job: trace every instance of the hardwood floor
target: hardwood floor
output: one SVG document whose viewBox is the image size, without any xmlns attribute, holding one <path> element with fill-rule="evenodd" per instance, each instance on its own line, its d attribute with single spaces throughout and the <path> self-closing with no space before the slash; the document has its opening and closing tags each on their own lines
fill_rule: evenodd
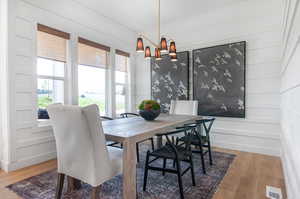
<svg viewBox="0 0 300 199">
<path fill-rule="evenodd" d="M 263 155 L 259 154 L 236 151 L 217 148 L 213 150 L 230 153 L 238 155 L 237 156 L 232 164 L 214 196 L 213 199 L 267 199 L 265 196 L 265 189 L 266 185 L 269 185 L 282 188 L 284 198 L 286 198 L 284 181 L 282 168 L 280 158 L 276 157 Z M 38 174 L 54 169 L 56 166 L 56 160 L 52 160 L 44 163 L 33 166 L 9 173 L 6 173 L 0 170 L 0 199 L 16 199 L 20 197 L 5 188 L 8 185 Z"/>
</svg>

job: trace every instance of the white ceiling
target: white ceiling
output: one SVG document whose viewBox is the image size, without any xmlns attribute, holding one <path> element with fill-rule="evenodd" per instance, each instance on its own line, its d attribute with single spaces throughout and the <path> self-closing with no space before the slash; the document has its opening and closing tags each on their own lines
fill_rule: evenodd
<svg viewBox="0 0 300 199">
<path fill-rule="evenodd" d="M 137 32 L 142 32 L 151 28 L 157 28 L 157 16 L 158 0 L 73 0 L 79 3 L 116 22 L 128 27 L 130 29 Z M 170 23 L 174 21 L 199 15 L 224 6 L 237 2 L 242 0 L 161 0 L 161 23 L 163 24 Z"/>
</svg>

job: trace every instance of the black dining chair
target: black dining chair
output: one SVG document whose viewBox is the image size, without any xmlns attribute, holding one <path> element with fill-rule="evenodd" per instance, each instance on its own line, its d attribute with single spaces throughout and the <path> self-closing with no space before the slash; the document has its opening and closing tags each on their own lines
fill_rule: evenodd
<svg viewBox="0 0 300 199">
<path fill-rule="evenodd" d="M 137 162 L 141 161 L 140 160 L 139 153 L 139 144 L 143 142 L 148 141 L 148 140 L 152 142 L 151 143 L 152 151 L 153 151 L 155 147 L 154 146 L 154 140 L 151 136 L 151 138 L 146 139 L 136 143 L 136 148 Z M 141 116 L 139 114 L 126 112 L 127 113 L 122 113 L 119 115 L 123 118 L 128 118 L 132 116 L 135 117 Z"/>
<path fill-rule="evenodd" d="M 106 144 L 108 146 L 119 148 L 122 148 L 122 144 L 118 142 L 111 141 L 107 141 Z M 105 120 L 103 121 L 108 120 L 113 120 L 113 118 L 106 116 L 100 116 L 101 120 Z"/>
<path fill-rule="evenodd" d="M 191 129 L 189 134 L 187 134 L 176 141 L 178 143 L 184 143 L 188 141 L 191 142 L 191 145 L 195 146 L 195 149 L 191 151 L 194 153 L 199 153 L 201 157 L 201 162 L 204 175 L 206 173 L 204 157 L 208 152 L 209 156 L 209 162 L 211 166 L 213 164 L 210 137 L 210 132 L 213 124 L 215 120 L 215 118 L 208 118 L 210 119 L 205 119 L 197 120 L 193 123 L 186 124 L 182 127 L 177 127 L 177 129 L 189 127 L 195 127 Z M 205 148 L 208 150 L 204 151 L 204 149 Z M 199 148 L 199 150 L 196 149 Z"/>
<path fill-rule="evenodd" d="M 132 116 L 135 117 L 141 116 L 140 115 L 136 113 L 132 113 L 126 112 L 127 113 L 122 113 L 119 115 L 123 118 L 127 118 Z"/>
<path fill-rule="evenodd" d="M 194 170 L 193 159 L 190 140 L 188 139 L 184 141 L 184 144 L 179 144 L 179 142 L 173 142 L 169 136 L 178 135 L 184 133 L 184 136 L 187 136 L 191 134 L 191 129 L 196 127 L 187 127 L 189 126 L 183 128 L 169 132 L 156 135 L 160 136 L 164 136 L 167 141 L 165 145 L 157 149 L 152 152 L 148 151 L 147 153 L 145 165 L 143 190 L 146 191 L 148 172 L 148 170 L 162 171 L 162 175 L 165 175 L 165 172 L 170 173 L 177 174 L 178 178 L 178 182 L 181 199 L 184 199 L 183 187 L 182 182 L 182 177 L 187 171 L 191 170 L 192 182 L 193 186 L 196 186 Z M 173 168 L 166 168 L 167 160 L 173 160 L 176 166 Z M 163 167 L 154 166 L 152 163 L 160 159 L 164 160 L 163 161 Z M 185 162 L 190 165 L 182 172 L 181 162 Z M 151 159 L 150 161 L 150 157 L 154 157 Z"/>
</svg>

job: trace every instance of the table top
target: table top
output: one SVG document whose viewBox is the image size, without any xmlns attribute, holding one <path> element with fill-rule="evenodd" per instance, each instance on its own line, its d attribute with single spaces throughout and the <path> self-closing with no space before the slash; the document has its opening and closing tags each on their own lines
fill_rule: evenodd
<svg viewBox="0 0 300 199">
<path fill-rule="evenodd" d="M 136 141 L 140 141 L 148 138 L 153 136 L 157 133 L 161 133 L 172 129 L 177 126 L 183 125 L 185 123 L 194 121 L 201 118 L 201 116 L 185 115 L 177 115 L 161 114 L 156 120 L 152 121 L 147 121 L 140 117 L 135 117 L 105 121 L 102 121 L 102 126 L 107 139 L 114 141 L 123 141 L 127 139 L 135 139 Z"/>
</svg>

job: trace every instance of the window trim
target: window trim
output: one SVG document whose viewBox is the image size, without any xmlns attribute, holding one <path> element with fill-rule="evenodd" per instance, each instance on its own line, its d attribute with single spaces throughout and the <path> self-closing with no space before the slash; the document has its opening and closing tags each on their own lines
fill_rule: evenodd
<svg viewBox="0 0 300 199">
<path fill-rule="evenodd" d="M 125 77 L 125 83 L 120 83 L 116 82 L 116 78 L 114 78 L 114 88 L 115 94 L 114 92 L 115 104 L 115 110 L 113 110 L 114 114 L 117 114 L 117 110 L 116 105 L 117 101 L 116 100 L 116 89 L 117 85 L 121 85 L 124 86 L 125 90 L 125 112 L 128 112 L 130 105 L 129 106 L 130 97 L 129 88 L 130 84 L 129 86 L 130 81 L 129 83 L 130 60 L 129 61 L 130 57 L 128 56 L 127 56 L 120 54 L 117 53 L 117 49 L 115 55 L 117 55 L 124 56 L 126 58 L 125 61 L 126 67 L 126 71 L 122 71 L 116 70 L 114 67 L 114 76 L 117 71 L 122 72 L 124 72 L 126 74 Z M 115 57 L 116 60 L 116 56 Z"/>
</svg>

